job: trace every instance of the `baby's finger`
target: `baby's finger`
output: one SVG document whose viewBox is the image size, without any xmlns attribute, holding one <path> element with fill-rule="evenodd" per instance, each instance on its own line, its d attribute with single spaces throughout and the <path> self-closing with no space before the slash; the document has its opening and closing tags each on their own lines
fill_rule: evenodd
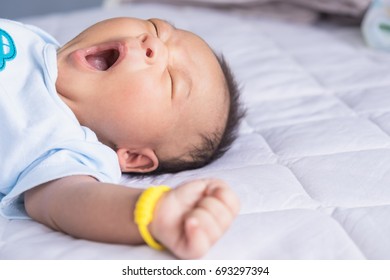
<svg viewBox="0 0 390 280">
<path fill-rule="evenodd" d="M 199 220 L 194 217 L 190 217 L 185 220 L 185 224 L 186 246 L 183 247 L 183 253 L 185 254 L 185 258 L 192 259 L 199 258 L 207 252 L 211 245 L 208 235 L 203 229 L 200 225 Z"/>
<path fill-rule="evenodd" d="M 197 207 L 201 208 L 208 212 L 212 217 L 214 220 L 215 224 L 219 226 L 221 230 L 221 231 L 225 231 L 230 225 L 232 221 L 235 216 L 229 208 L 220 200 L 212 196 L 208 196 L 203 199 L 198 203 Z"/>
<path fill-rule="evenodd" d="M 224 204 L 234 217 L 238 214 L 240 207 L 240 203 L 238 198 L 235 193 L 234 193 L 228 188 L 227 188 L 215 187 L 210 194 L 212 196 L 219 200 Z"/>
<path fill-rule="evenodd" d="M 206 233 L 209 240 L 210 240 L 210 244 L 212 244 L 223 234 L 224 230 L 225 229 L 221 228 L 213 216 L 213 215 L 210 214 L 208 210 L 199 207 L 195 209 L 194 209 L 189 216 L 190 217 L 194 217 L 199 223 L 200 228 Z"/>
<path fill-rule="evenodd" d="M 229 189 L 229 188 L 228 184 L 224 181 L 219 179 L 214 179 L 214 178 L 212 179 L 208 179 L 207 182 L 207 187 L 206 194 L 209 195 L 216 189 L 221 188 L 225 189 Z"/>
</svg>

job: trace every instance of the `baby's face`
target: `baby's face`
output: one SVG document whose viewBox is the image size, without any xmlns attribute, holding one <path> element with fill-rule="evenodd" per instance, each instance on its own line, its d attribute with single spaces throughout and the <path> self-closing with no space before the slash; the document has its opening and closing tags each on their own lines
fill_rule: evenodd
<svg viewBox="0 0 390 280">
<path fill-rule="evenodd" d="M 163 158 L 184 157 L 192 145 L 200 143 L 201 134 L 213 133 L 217 129 L 223 129 L 227 117 L 228 99 L 226 92 L 224 78 L 218 62 L 212 51 L 202 39 L 192 33 L 177 29 L 166 22 L 158 19 L 142 20 L 131 18 L 117 18 L 98 23 L 83 32 L 58 51 L 58 77 L 56 85 L 59 95 L 75 113 L 80 123 L 92 129 L 103 143 L 118 148 L 141 149 L 147 146 Z"/>
</svg>

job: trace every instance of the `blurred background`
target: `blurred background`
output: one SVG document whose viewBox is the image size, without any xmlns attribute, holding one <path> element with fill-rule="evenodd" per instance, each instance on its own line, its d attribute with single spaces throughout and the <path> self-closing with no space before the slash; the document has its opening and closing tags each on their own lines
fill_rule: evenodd
<svg viewBox="0 0 390 280">
<path fill-rule="evenodd" d="M 50 13 L 60 12 L 64 12 L 92 7 L 97 7 L 112 2 L 109 0 L 44 0 L 0 0 L 1 4 L 0 11 L 0 17 L 2 18 L 15 19 L 23 17 L 39 15 Z"/>
<path fill-rule="evenodd" d="M 352 24 L 356 25 L 360 24 L 364 14 L 371 0 L 0 0 L 0 18 L 17 19 L 33 16 L 38 16 L 51 13 L 60 13 L 96 7 L 110 7 L 129 2 L 144 2 L 166 3 L 178 5 L 190 5 L 219 8 L 220 9 L 235 9 L 250 14 L 275 17 L 287 20 L 291 20 L 305 22 L 313 22 L 324 19 L 346 24 Z M 380 3 L 385 0 L 376 0 Z"/>
<path fill-rule="evenodd" d="M 211 8 L 216 8 L 220 10 L 240 12 L 243 16 L 266 17 L 270 17 L 288 21 L 312 24 L 323 22 L 332 22 L 339 25 L 345 25 L 362 26 L 363 35 L 367 43 L 373 47 L 388 51 L 390 50 L 390 39 L 389 35 L 390 25 L 390 0 L 377 0 L 373 1 L 369 0 L 0 0 L 0 18 L 4 18 L 16 20 L 26 21 L 28 17 L 38 17 L 42 15 L 71 12 L 100 7 L 109 8 L 130 2 L 139 3 L 152 2 L 161 4 L 182 5 L 187 5 Z"/>
</svg>

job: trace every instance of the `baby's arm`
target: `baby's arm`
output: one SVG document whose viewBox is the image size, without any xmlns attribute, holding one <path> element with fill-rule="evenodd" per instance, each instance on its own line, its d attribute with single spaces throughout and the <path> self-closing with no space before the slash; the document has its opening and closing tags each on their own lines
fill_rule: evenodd
<svg viewBox="0 0 390 280">
<path fill-rule="evenodd" d="M 30 190 L 25 193 L 25 206 L 28 213 L 32 218 L 56 230 L 64 232 L 75 237 L 97 241 L 113 243 L 136 244 L 141 244 L 143 241 L 138 232 L 137 227 L 133 222 L 133 213 L 135 203 L 142 190 L 117 185 L 101 183 L 88 176 L 72 176 L 52 181 Z"/>
<path fill-rule="evenodd" d="M 72 176 L 50 182 L 25 192 L 25 203 L 28 214 L 34 219 L 55 229 L 79 238 L 104 242 L 130 244 L 139 244 L 144 243 L 133 218 L 135 204 L 143 190 L 116 185 L 97 182 L 94 178 L 86 176 Z M 228 227 L 238 211 L 238 199 L 223 182 L 216 180 L 196 180 L 182 185 L 164 194 L 157 204 L 153 221 L 149 226 L 149 230 L 154 238 L 168 248 L 172 253 L 181 258 L 197 258 L 204 254 Z"/>
</svg>

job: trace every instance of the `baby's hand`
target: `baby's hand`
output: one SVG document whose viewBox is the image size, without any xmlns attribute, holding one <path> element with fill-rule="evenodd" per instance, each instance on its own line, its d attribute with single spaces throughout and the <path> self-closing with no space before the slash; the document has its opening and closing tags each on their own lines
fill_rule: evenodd
<svg viewBox="0 0 390 280">
<path fill-rule="evenodd" d="M 199 258 L 206 253 L 209 249 L 222 235 L 226 231 L 237 214 L 239 210 L 239 202 L 237 197 L 223 181 L 212 179 L 205 179 L 188 182 L 181 185 L 164 195 L 157 204 L 153 221 L 150 225 L 150 230 L 155 239 L 160 242 L 175 255 L 180 258 L 185 259 Z"/>
</svg>

